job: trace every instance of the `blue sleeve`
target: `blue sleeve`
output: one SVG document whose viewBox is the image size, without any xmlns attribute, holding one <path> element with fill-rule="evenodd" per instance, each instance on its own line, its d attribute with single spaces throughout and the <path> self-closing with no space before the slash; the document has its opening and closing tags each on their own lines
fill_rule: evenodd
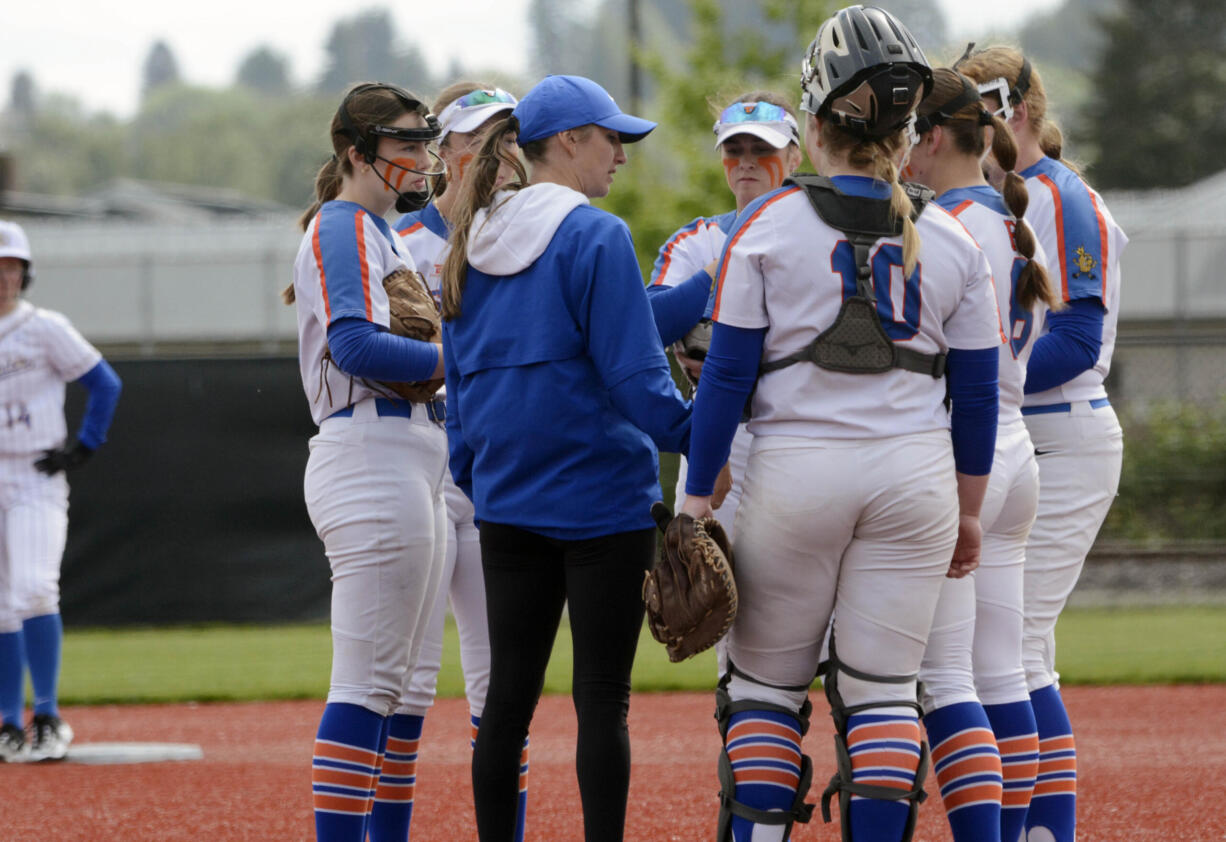
<svg viewBox="0 0 1226 842">
<path fill-rule="evenodd" d="M 711 347 L 705 360 L 695 399 L 694 421 L 688 457 L 687 495 L 706 496 L 711 494 L 719 472 L 728 459 L 733 439 L 747 400 L 756 383 L 766 328 L 739 328 L 716 322 L 713 328 Z"/>
<path fill-rule="evenodd" d="M 443 332 L 444 363 L 447 397 L 446 429 L 449 448 L 449 467 L 456 485 L 463 491 L 470 501 L 474 500 L 472 478 L 474 454 L 464 438 L 463 433 L 461 403 L 459 397 L 461 392 L 459 371 L 450 347 L 450 334 L 445 328 Z"/>
<path fill-rule="evenodd" d="M 318 242 L 317 259 L 321 276 L 321 282 L 331 323 L 343 318 L 354 317 L 368 319 L 370 315 L 367 300 L 369 284 L 380 282 L 372 278 L 365 245 L 367 230 L 365 226 L 365 212 L 343 206 L 329 205 L 322 208 L 317 230 Z"/>
<path fill-rule="evenodd" d="M 1094 366 L 1100 355 L 1105 308 L 1098 299 L 1085 298 L 1071 301 L 1065 310 L 1058 312 L 1047 312 L 1046 319 L 1048 332 L 1037 339 L 1028 362 L 1024 393 L 1038 393 L 1061 385 Z"/>
<path fill-rule="evenodd" d="M 609 391 L 613 405 L 636 426 L 647 434 L 659 449 L 667 452 L 684 453 L 689 449 L 691 429 L 691 414 L 689 404 L 681 398 L 668 371 L 653 368 L 639 372 L 622 381 Z"/>
<path fill-rule="evenodd" d="M 629 232 L 624 223 L 614 218 L 591 230 L 587 238 L 590 247 L 583 249 L 584 263 L 572 273 L 569 304 L 584 337 L 586 349 L 615 406 L 664 451 L 683 452 L 689 430 L 691 405 L 676 390 L 647 298 Z"/>
<path fill-rule="evenodd" d="M 84 416 L 76 438 L 91 450 L 97 449 L 105 441 L 122 388 L 121 380 L 105 360 L 101 360 L 78 380 L 89 391 Z"/>
<path fill-rule="evenodd" d="M 657 329 L 662 344 L 667 346 L 681 339 L 703 316 L 711 292 L 712 278 L 703 268 L 676 286 L 650 285 L 646 289 Z"/>
<path fill-rule="evenodd" d="M 356 318 L 345 318 L 331 322 L 327 334 L 328 344 L 333 360 L 342 371 L 353 376 L 401 382 L 415 382 L 430 379 L 438 364 L 439 349 L 432 343 L 395 335 L 364 319 Z"/>
<path fill-rule="evenodd" d="M 964 474 L 978 476 L 989 474 L 993 465 L 999 409 L 998 372 L 1000 351 L 996 348 L 970 350 L 951 348 L 948 354 L 946 374 L 951 402 L 951 432 L 956 470 Z"/>
</svg>

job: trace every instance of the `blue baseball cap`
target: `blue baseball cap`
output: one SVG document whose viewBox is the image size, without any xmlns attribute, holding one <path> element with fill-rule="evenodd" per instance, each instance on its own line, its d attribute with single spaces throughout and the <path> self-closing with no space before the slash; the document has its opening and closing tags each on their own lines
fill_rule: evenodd
<svg viewBox="0 0 1226 842">
<path fill-rule="evenodd" d="M 640 140 L 656 128 L 657 123 L 623 113 L 609 93 L 597 83 L 584 77 L 565 75 L 550 75 L 533 87 L 520 101 L 513 112 L 519 123 L 518 143 L 522 145 L 551 136 L 565 130 L 591 124 L 618 132 L 622 143 L 632 143 Z"/>
</svg>

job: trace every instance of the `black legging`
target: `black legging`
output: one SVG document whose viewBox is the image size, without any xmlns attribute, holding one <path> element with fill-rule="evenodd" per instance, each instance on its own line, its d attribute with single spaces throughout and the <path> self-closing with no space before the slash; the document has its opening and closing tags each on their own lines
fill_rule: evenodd
<svg viewBox="0 0 1226 842">
<path fill-rule="evenodd" d="M 583 810 L 586 842 L 622 839 L 630 774 L 630 748 L 627 724 L 631 671 L 643 616 L 641 590 L 644 571 L 651 565 L 655 539 L 652 528 L 583 540 L 556 540 L 514 527 L 486 522 L 479 526 L 491 649 L 491 677 L 473 758 L 473 783 L 478 833 L 482 842 L 513 841 L 516 823 L 520 754 L 540 693 L 564 604 L 568 604 L 574 656 L 572 693 L 578 721 L 576 768 Z"/>
</svg>

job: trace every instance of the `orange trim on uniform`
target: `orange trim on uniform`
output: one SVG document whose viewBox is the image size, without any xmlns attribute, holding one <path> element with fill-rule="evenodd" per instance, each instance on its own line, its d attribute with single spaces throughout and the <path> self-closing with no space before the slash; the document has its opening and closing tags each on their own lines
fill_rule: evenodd
<svg viewBox="0 0 1226 842">
<path fill-rule="evenodd" d="M 799 773 L 780 769 L 756 767 L 745 767 L 734 772 L 734 779 L 737 785 L 758 783 L 775 784 L 795 789 L 799 783 Z"/>
<path fill-rule="evenodd" d="M 389 736 L 386 745 L 385 753 L 408 754 L 414 754 L 418 752 L 420 739 L 406 739 Z"/>
<path fill-rule="evenodd" d="M 944 758 L 957 751 L 973 746 L 995 746 L 995 739 L 990 729 L 974 728 L 959 733 L 948 738 L 931 749 L 931 756 L 934 765 L 939 764 Z"/>
<path fill-rule="evenodd" d="M 318 766 L 312 769 L 312 783 L 349 787 L 365 791 L 370 788 L 373 776 L 368 772 L 362 772 Z"/>
<path fill-rule="evenodd" d="M 742 224 L 729 242 L 725 245 L 722 254 L 729 253 L 743 234 L 748 230 L 750 226 L 761 214 L 765 209 L 778 200 L 791 195 L 803 189 L 797 186 L 789 188 L 777 194 L 766 201 Z M 713 310 L 712 319 L 718 321 L 721 303 L 723 282 L 726 272 L 727 266 L 725 261 L 721 260 L 719 266 L 716 280 L 717 290 Z"/>
<path fill-rule="evenodd" d="M 354 746 L 317 739 L 314 745 L 314 756 L 316 757 L 363 765 L 373 768 L 378 767 L 379 755 L 375 752 Z"/>
<path fill-rule="evenodd" d="M 312 248 L 319 273 L 323 305 L 325 310 L 325 317 L 330 323 L 330 303 L 326 283 L 326 274 L 324 268 L 320 243 L 320 217 L 317 213 L 313 221 L 314 229 L 312 235 Z"/>
<path fill-rule="evenodd" d="M 1030 804 L 1033 792 L 1031 788 L 1023 789 L 1004 789 L 1001 798 L 1002 807 L 1007 808 L 1023 808 Z"/>
<path fill-rule="evenodd" d="M 369 266 L 367 261 L 364 228 L 364 211 L 359 211 L 354 214 L 356 240 L 361 277 L 365 310 L 365 316 L 368 321 L 373 321 L 369 274 Z"/>
<path fill-rule="evenodd" d="M 1003 325 L 1003 318 L 1000 312 L 994 276 L 991 272 L 991 266 L 989 260 L 989 279 L 993 292 L 993 300 L 996 305 L 998 320 L 998 329 L 1001 345 L 1008 344 L 1009 340 Z M 953 211 L 947 211 L 959 224 L 979 249 L 983 251 L 982 247 L 966 225 L 957 215 L 974 203 L 973 200 L 963 200 Z"/>
<path fill-rule="evenodd" d="M 912 742 L 919 746 L 919 731 L 918 724 L 893 721 L 868 723 L 854 727 L 848 733 L 848 745 L 849 749 L 865 740 L 898 740 Z"/>
<path fill-rule="evenodd" d="M 1087 192 L 1090 197 L 1095 213 L 1100 235 L 1101 261 L 1100 273 L 1102 277 L 1102 300 L 1105 306 L 1107 300 L 1106 291 L 1106 279 L 1108 260 L 1108 245 L 1109 241 L 1107 225 L 1096 198 L 1094 192 L 1087 187 Z"/>
<path fill-rule="evenodd" d="M 728 756 L 731 761 L 762 759 L 774 759 L 798 763 L 801 755 L 798 748 L 765 743 L 761 744 L 750 743 L 745 745 L 727 749 Z"/>
<path fill-rule="evenodd" d="M 1036 734 L 1030 734 L 1009 738 L 997 738 L 998 751 L 1004 759 L 1007 755 L 1022 754 L 1038 754 L 1038 739 Z"/>
<path fill-rule="evenodd" d="M 770 720 L 745 719 L 740 721 L 729 729 L 726 739 L 728 744 L 738 740 L 750 740 L 756 737 L 776 737 L 791 740 L 799 740 L 800 735 L 798 730 Z"/>
<path fill-rule="evenodd" d="M 1072 779 L 1058 779 L 1049 781 L 1041 781 L 1037 783 L 1033 794 L 1033 798 L 1055 795 L 1070 794 L 1075 795 L 1077 790 L 1076 781 Z"/>
<path fill-rule="evenodd" d="M 341 813 L 355 815 L 363 815 L 368 812 L 369 799 L 364 796 L 344 796 L 331 793 L 314 793 L 313 798 L 313 807 L 315 811 Z"/>
<path fill-rule="evenodd" d="M 672 249 L 685 239 L 709 228 L 711 224 L 703 222 L 696 225 L 693 230 L 686 231 L 678 235 L 666 245 L 664 253 L 664 258 L 661 268 L 653 285 L 661 285 L 666 275 L 671 264 L 672 254 Z"/>
<path fill-rule="evenodd" d="M 996 783 L 986 783 L 957 790 L 942 798 L 947 813 L 956 809 L 978 803 L 1000 803 L 1002 799 L 1002 787 Z"/>
<path fill-rule="evenodd" d="M 1058 187 L 1050 177 L 1044 174 L 1040 174 L 1036 178 L 1048 188 L 1053 197 L 1056 233 L 1061 282 L 1062 296 L 1064 301 L 1069 301 L 1069 296 L 1067 276 L 1067 264 L 1065 248 L 1065 240 L 1062 203 Z"/>
<path fill-rule="evenodd" d="M 389 803 L 413 803 L 415 799 L 415 783 L 391 783 L 384 781 L 380 781 L 377 787 L 374 800 L 378 802 Z"/>
<path fill-rule="evenodd" d="M 963 776 L 990 773 L 1002 775 L 1001 765 L 998 757 L 994 754 L 985 754 L 983 755 L 974 755 L 954 762 L 940 769 L 937 773 L 938 780 L 943 785 L 955 781 Z"/>
<path fill-rule="evenodd" d="M 956 217 L 974 203 L 973 200 L 966 199 L 949 212 Z"/>
<path fill-rule="evenodd" d="M 902 792 L 908 792 L 914 787 L 913 783 L 904 784 L 896 778 L 888 777 L 857 776 L 855 779 L 855 784 L 860 785 L 861 784 L 896 789 Z"/>
<path fill-rule="evenodd" d="M 415 775 L 418 761 L 415 759 L 408 761 L 385 760 L 382 769 L 382 774 L 386 776 L 399 777 L 403 777 Z"/>
<path fill-rule="evenodd" d="M 1075 743 L 1073 735 L 1061 735 L 1043 739 L 1039 741 L 1040 752 L 1044 754 L 1057 751 L 1075 750 Z"/>
<path fill-rule="evenodd" d="M 915 773 L 919 764 L 919 756 L 909 751 L 898 749 L 884 749 L 876 751 L 863 751 L 852 755 L 852 770 L 858 770 L 868 768 L 888 768 Z"/>
<path fill-rule="evenodd" d="M 404 229 L 397 232 L 400 236 L 407 236 L 424 227 L 424 223 L 422 221 L 418 221 Z"/>
</svg>

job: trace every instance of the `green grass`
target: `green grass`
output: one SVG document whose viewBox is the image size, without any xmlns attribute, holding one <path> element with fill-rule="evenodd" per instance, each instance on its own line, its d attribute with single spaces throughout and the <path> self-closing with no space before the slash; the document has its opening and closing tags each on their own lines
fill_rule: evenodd
<svg viewBox="0 0 1226 842">
<path fill-rule="evenodd" d="M 105 630 L 69 630 L 65 636 L 61 698 L 64 704 L 322 698 L 327 690 L 330 655 L 329 629 L 322 625 L 264 627 L 217 626 L 161 629 Z M 1164 607 L 1066 610 L 1057 629 L 1059 665 L 1063 684 L 1155 684 L 1185 682 L 1226 682 L 1226 663 L 1221 642 L 1226 639 L 1226 607 Z M 633 684 L 638 691 L 711 690 L 715 679 L 715 657 L 710 651 L 682 664 L 669 664 L 664 649 L 644 631 L 636 662 Z M 440 696 L 462 696 L 463 686 L 454 625 L 449 622 L 439 683 Z M 546 693 L 568 692 L 572 653 L 569 635 L 562 628 L 546 678 Z"/>
</svg>

